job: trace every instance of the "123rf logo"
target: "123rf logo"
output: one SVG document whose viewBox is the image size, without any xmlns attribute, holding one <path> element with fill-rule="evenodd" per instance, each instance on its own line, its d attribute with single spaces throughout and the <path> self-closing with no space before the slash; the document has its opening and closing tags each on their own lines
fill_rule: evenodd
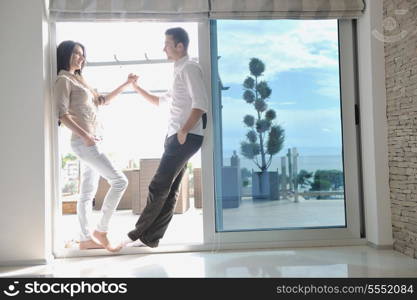
<svg viewBox="0 0 417 300">
<path fill-rule="evenodd" d="M 99 282 L 95 283 L 86 282 L 82 281 L 78 283 L 55 283 L 32 281 L 34 282 L 28 282 L 24 284 L 23 288 L 18 289 L 19 281 L 14 281 L 13 284 L 9 284 L 7 288 L 3 290 L 4 294 L 10 297 L 16 296 L 21 293 L 24 294 L 66 294 L 72 297 L 78 294 L 127 294 L 127 283 L 108 283 L 104 281 Z"/>
</svg>

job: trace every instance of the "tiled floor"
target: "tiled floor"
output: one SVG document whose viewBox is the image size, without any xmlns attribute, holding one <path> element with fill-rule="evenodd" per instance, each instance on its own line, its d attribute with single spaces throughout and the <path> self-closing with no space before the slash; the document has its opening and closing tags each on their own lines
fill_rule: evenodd
<svg viewBox="0 0 417 300">
<path fill-rule="evenodd" d="M 417 260 L 392 250 L 379 250 L 363 245 L 359 246 L 294 248 L 260 250 L 220 251 L 213 249 L 205 252 L 135 253 L 123 250 L 120 255 L 90 256 L 98 254 L 93 253 L 88 257 L 69 257 L 72 252 L 81 252 L 74 248 L 48 265 L 24 267 L 0 267 L 0 277 L 198 277 L 394 277 L 417 277 Z M 277 202 L 272 204 L 276 210 L 271 214 L 271 204 L 258 203 L 256 207 L 243 203 L 240 209 L 229 209 L 224 211 L 224 216 L 230 219 L 229 226 L 255 226 L 259 220 L 255 215 L 262 216 L 263 222 L 270 215 L 270 222 L 275 221 L 275 226 L 281 226 L 286 222 L 297 222 L 316 224 L 320 219 L 312 219 L 310 212 L 328 216 L 344 201 L 315 203 L 309 200 L 301 203 Z M 192 208 L 183 215 L 175 215 L 161 244 L 167 246 L 175 244 L 202 243 L 203 237 L 202 210 Z M 112 222 L 111 238 L 116 238 L 124 234 L 133 226 L 139 216 L 128 211 L 117 211 Z M 61 219 L 64 229 L 62 237 L 66 240 L 77 237 L 78 227 L 76 215 L 67 215 Z M 333 215 L 331 219 L 321 219 L 327 222 L 336 222 L 339 218 Z M 94 212 L 94 218 L 98 218 L 98 212 Z"/>
<path fill-rule="evenodd" d="M 0 277 L 143 277 L 204 277 L 208 278 L 219 277 L 315 277 L 410 277 L 417 278 L 417 260 L 391 250 L 379 250 L 366 246 L 350 246 L 348 247 L 324 247 L 254 251 L 233 251 L 153 254 L 131 255 L 119 255 L 100 257 L 57 259 L 47 266 L 17 267 L 0 267 Z"/>
</svg>

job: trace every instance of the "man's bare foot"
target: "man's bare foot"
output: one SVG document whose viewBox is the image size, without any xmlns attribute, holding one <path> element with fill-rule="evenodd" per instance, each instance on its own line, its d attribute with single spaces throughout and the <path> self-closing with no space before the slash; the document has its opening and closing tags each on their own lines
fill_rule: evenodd
<svg viewBox="0 0 417 300">
<path fill-rule="evenodd" d="M 93 237 L 97 239 L 100 244 L 106 249 L 111 252 L 118 252 L 122 249 L 122 245 L 117 245 L 119 246 L 113 247 L 110 243 L 110 242 L 107 237 L 107 232 L 102 232 L 95 230 L 93 233 Z"/>
<path fill-rule="evenodd" d="M 87 240 L 85 241 L 80 241 L 79 244 L 79 248 L 80 250 L 97 249 L 102 249 L 104 248 L 101 244 L 97 243 L 93 240 Z"/>
</svg>

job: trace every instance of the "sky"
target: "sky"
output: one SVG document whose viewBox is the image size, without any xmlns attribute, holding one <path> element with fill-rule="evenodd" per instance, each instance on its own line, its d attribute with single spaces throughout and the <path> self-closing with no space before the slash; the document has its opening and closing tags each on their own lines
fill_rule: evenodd
<svg viewBox="0 0 417 300">
<path fill-rule="evenodd" d="M 217 43 L 219 59 L 219 73 L 224 86 L 228 86 L 229 90 L 222 92 L 223 140 L 223 155 L 229 158 L 234 149 L 238 151 L 247 131 L 242 121 L 245 115 L 254 112 L 253 108 L 242 99 L 243 90 L 242 83 L 249 73 L 248 66 L 250 58 L 257 57 L 265 63 L 266 69 L 262 78 L 267 81 L 273 92 L 267 104 L 277 112 L 277 123 L 283 127 L 286 135 L 284 149 L 278 156 L 284 155 L 287 148 L 297 147 L 301 155 L 341 155 L 341 133 L 337 20 L 289 20 L 249 21 L 217 20 Z M 123 60 L 162 59 L 166 57 L 163 48 L 165 30 L 170 27 L 182 26 L 190 33 L 190 56 L 198 57 L 198 28 L 196 23 L 127 22 L 123 23 L 57 23 L 57 44 L 63 40 L 71 39 L 82 43 L 86 46 L 87 60 L 91 62 L 108 61 Z M 161 157 L 167 126 L 167 108 L 152 107 L 136 94 L 121 96 L 101 112 L 106 134 L 104 145 L 123 166 L 127 157 L 142 158 Z M 133 72 L 140 76 L 139 82 L 148 90 L 168 89 L 172 80 L 172 64 L 160 64 L 148 66 L 87 67 L 84 74 L 88 82 L 100 91 L 111 91 L 124 81 L 128 73 Z M 62 151 L 70 151 L 68 131 L 62 130 L 60 144 Z M 191 160 L 194 166 L 200 166 L 200 153 Z"/>
<path fill-rule="evenodd" d="M 277 123 L 284 128 L 286 137 L 283 150 L 278 156 L 284 155 L 287 148 L 297 147 L 301 155 L 341 155 L 341 132 L 337 20 L 312 21 L 288 20 L 251 21 L 217 20 L 217 38 L 219 62 L 219 72 L 223 85 L 230 88 L 222 92 L 223 140 L 224 156 L 229 157 L 234 150 L 238 151 L 240 142 L 244 140 L 247 129 L 242 121 L 246 114 L 254 115 L 255 109 L 242 99 L 243 90 L 242 83 L 249 74 L 249 62 L 252 57 L 260 58 L 267 66 L 261 79 L 267 81 L 273 92 L 268 100 L 268 106 L 277 112 Z"/>
</svg>

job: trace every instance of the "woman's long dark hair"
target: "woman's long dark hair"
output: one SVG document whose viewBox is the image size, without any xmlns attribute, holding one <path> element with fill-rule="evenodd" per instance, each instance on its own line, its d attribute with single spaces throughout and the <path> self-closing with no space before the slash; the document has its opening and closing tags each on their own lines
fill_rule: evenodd
<svg viewBox="0 0 417 300">
<path fill-rule="evenodd" d="M 74 47 L 78 45 L 82 48 L 84 56 L 84 59 L 86 56 L 85 47 L 81 44 L 80 43 L 69 40 L 61 42 L 57 48 L 57 72 L 58 74 L 61 70 L 65 70 L 69 71 L 70 67 L 70 62 Z M 76 70 L 75 73 L 81 75 L 81 73 L 85 63 L 85 59 L 80 70 Z"/>
</svg>

